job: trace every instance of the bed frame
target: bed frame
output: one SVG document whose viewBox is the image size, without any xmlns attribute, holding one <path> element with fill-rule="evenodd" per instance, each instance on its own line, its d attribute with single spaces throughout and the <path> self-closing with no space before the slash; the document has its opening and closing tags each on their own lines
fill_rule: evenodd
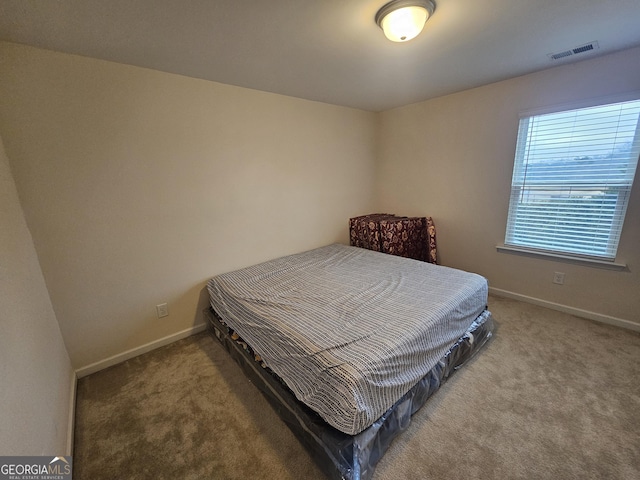
<svg viewBox="0 0 640 480">
<path fill-rule="evenodd" d="M 264 367 L 257 361 L 251 348 L 230 329 L 212 309 L 208 308 L 204 312 L 208 330 L 242 368 L 245 374 L 260 390 L 278 414 L 309 452 L 318 465 L 330 478 L 338 480 L 369 480 L 373 475 L 376 465 L 395 437 L 408 427 L 412 416 L 440 387 L 449 377 L 483 347 L 492 336 L 493 322 L 490 312 L 486 310 L 476 319 L 467 332 L 457 341 L 428 374 L 368 428 L 356 435 L 348 435 L 327 424 L 322 418 L 298 400 L 280 379 L 269 369 Z"/>
</svg>

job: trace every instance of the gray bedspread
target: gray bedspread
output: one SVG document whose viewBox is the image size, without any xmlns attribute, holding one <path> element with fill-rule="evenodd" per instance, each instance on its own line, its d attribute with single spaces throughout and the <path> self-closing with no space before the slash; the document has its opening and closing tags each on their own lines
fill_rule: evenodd
<svg viewBox="0 0 640 480">
<path fill-rule="evenodd" d="M 488 288 L 486 279 L 478 275 L 450 268 L 348 246 L 336 244 L 293 255 L 214 277 L 208 283 L 211 305 L 224 321 L 240 335 L 275 373 L 281 377 L 297 398 L 319 414 L 328 423 L 346 434 L 357 434 L 375 421 L 430 370 L 486 307 Z"/>
</svg>

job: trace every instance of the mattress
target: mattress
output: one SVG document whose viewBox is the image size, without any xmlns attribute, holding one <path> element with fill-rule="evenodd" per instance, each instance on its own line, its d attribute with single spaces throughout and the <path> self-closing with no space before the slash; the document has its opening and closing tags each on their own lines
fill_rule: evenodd
<svg viewBox="0 0 640 480">
<path fill-rule="evenodd" d="M 374 474 L 376 465 L 392 443 L 393 439 L 409 427 L 413 414 L 421 408 L 453 374 L 479 352 L 492 336 L 493 320 L 489 311 L 485 310 L 472 324 L 467 332 L 457 341 L 428 373 L 375 422 L 357 435 L 349 435 L 341 432 L 329 425 L 303 403 L 297 400 L 283 382 L 265 365 L 248 344 L 223 322 L 213 309 L 209 308 L 204 311 L 209 331 L 220 343 L 240 366 L 245 374 L 262 393 L 280 417 L 310 453 L 312 457 L 329 478 L 337 480 L 370 480 Z"/>
<path fill-rule="evenodd" d="M 335 244 L 271 261 L 214 277 L 208 283 L 211 305 L 224 322 L 244 339 L 296 397 L 335 429 L 354 436 L 372 425 L 430 371 L 487 307 L 487 280 L 478 275 L 445 267 L 358 248 Z"/>
</svg>

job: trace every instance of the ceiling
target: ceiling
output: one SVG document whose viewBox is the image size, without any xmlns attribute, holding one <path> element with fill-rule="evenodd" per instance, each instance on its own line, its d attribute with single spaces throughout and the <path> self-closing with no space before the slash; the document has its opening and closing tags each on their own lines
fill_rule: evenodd
<svg viewBox="0 0 640 480">
<path fill-rule="evenodd" d="M 435 0 L 437 9 L 420 36 L 406 43 L 399 44 L 388 41 L 374 21 L 375 13 L 387 0 L 0 0 L 0 39 L 60 51 L 312 100 L 374 111 L 381 111 L 508 78 L 640 45 L 640 0 Z M 551 60 L 548 55 L 568 50 L 595 41 L 600 48 L 558 60 Z"/>
</svg>

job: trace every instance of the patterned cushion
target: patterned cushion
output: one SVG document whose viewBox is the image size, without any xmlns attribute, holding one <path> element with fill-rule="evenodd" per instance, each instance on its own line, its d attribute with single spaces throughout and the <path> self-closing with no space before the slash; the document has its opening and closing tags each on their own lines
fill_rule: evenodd
<svg viewBox="0 0 640 480">
<path fill-rule="evenodd" d="M 390 214 L 382 213 L 356 217 L 349 219 L 350 233 L 350 245 L 367 249 L 437 264 L 436 235 L 434 222 L 431 217 L 402 217 Z"/>
</svg>

